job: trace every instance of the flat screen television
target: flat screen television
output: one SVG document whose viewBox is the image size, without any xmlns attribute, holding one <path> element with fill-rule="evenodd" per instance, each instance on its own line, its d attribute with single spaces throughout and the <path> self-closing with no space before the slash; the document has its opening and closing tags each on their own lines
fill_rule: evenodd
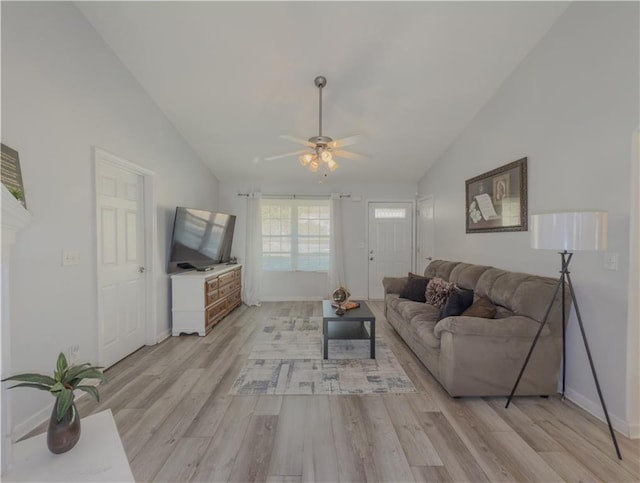
<svg viewBox="0 0 640 483">
<path fill-rule="evenodd" d="M 176 207 L 168 268 L 169 273 L 187 269 L 206 270 L 212 269 L 214 265 L 228 262 L 230 258 L 235 222 L 235 215 L 205 210 L 182 207 Z"/>
</svg>

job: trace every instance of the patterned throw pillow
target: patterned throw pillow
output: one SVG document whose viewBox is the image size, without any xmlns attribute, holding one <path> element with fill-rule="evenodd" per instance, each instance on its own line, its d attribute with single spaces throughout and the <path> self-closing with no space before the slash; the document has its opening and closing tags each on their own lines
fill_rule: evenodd
<svg viewBox="0 0 640 483">
<path fill-rule="evenodd" d="M 452 282 L 448 282 L 441 278 L 433 277 L 429 282 L 426 288 L 425 299 L 426 297 L 426 303 L 433 306 L 442 309 L 446 303 L 448 298 L 455 289 L 455 284 Z"/>
</svg>

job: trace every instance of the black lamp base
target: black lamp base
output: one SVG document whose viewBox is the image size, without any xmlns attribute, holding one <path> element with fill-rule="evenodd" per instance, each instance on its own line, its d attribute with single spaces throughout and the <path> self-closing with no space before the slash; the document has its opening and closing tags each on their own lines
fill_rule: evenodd
<svg viewBox="0 0 640 483">
<path fill-rule="evenodd" d="M 621 453 L 617 441 L 609 416 L 599 383 L 591 354 L 574 290 L 568 268 L 573 254 L 566 251 L 558 253 L 561 255 L 562 265 L 560 276 L 549 305 L 546 311 L 543 319 L 533 341 L 520 372 L 508 399 L 505 407 L 508 408 L 517 388 L 541 333 L 546 324 L 552 307 L 559 290 L 562 286 L 562 295 L 563 335 L 563 374 L 562 399 L 565 399 L 566 351 L 565 340 L 566 313 L 564 304 L 565 300 L 565 282 L 569 287 L 569 291 L 573 301 L 579 326 L 598 394 L 615 448 L 618 459 L 622 460 Z"/>
</svg>

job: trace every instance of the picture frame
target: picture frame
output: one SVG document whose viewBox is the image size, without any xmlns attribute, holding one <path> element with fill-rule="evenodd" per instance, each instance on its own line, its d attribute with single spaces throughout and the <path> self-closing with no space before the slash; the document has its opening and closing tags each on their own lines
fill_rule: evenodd
<svg viewBox="0 0 640 483">
<path fill-rule="evenodd" d="M 465 207 L 466 233 L 528 231 L 528 219 L 527 204 L 528 200 L 527 183 L 527 157 L 515 161 L 465 181 Z"/>
<path fill-rule="evenodd" d="M 18 152 L 2 143 L 0 143 L 1 163 L 1 182 L 9 191 L 23 206 L 26 210 L 26 201 L 24 188 L 20 165 L 19 156 Z"/>
</svg>

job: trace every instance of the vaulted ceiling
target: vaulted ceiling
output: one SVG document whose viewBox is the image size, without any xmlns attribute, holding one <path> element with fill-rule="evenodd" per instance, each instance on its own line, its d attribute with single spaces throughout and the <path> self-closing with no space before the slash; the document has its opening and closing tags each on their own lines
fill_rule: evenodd
<svg viewBox="0 0 640 483">
<path fill-rule="evenodd" d="M 299 165 L 296 155 L 270 161 L 263 158 L 301 149 L 298 145 L 279 137 L 286 134 L 305 139 L 318 134 L 318 91 L 312 80 L 319 74 L 329 79 L 323 94 L 323 133 L 335 139 L 360 134 L 360 142 L 349 149 L 368 156 L 368 160 L 338 160 L 341 166 L 328 176 L 338 181 L 418 180 L 459 135 L 567 7 L 568 3 L 544 2 L 173 2 L 77 2 L 79 9 L 213 173 L 222 181 L 239 178 L 301 182 L 320 178 Z"/>
</svg>

